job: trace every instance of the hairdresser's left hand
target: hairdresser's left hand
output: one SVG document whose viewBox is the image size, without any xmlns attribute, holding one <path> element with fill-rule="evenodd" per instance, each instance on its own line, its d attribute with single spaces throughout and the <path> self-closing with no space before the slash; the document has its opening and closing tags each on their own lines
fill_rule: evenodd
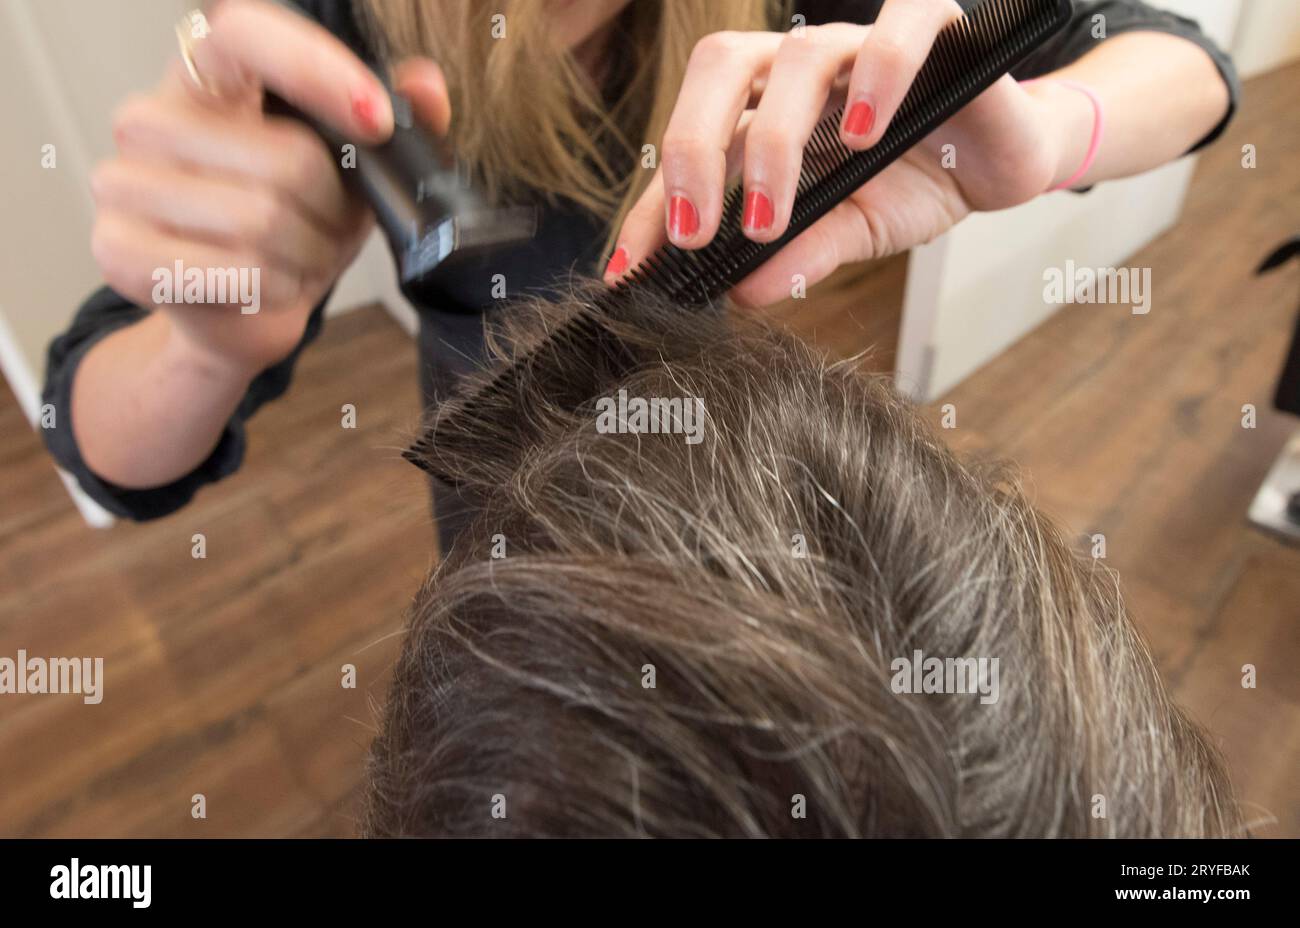
<svg viewBox="0 0 1300 928">
<path fill-rule="evenodd" d="M 790 33 L 717 33 L 699 42 L 690 58 L 680 94 L 664 136 L 659 171 L 624 223 L 604 279 L 612 282 L 668 240 L 688 250 L 705 246 L 718 230 L 727 178 L 741 173 L 745 190 L 744 232 L 760 243 L 779 237 L 787 227 L 804 149 L 818 120 L 832 107 L 848 100 L 839 137 L 853 149 L 869 148 L 881 138 L 943 25 L 962 13 L 954 0 L 887 0 L 875 25 L 832 24 Z M 789 297 L 796 273 L 810 286 L 842 264 L 887 256 L 933 239 L 973 211 L 1005 209 L 1033 198 L 1052 186 L 1072 152 L 1065 150 L 1062 107 L 1004 77 L 929 137 L 795 239 L 732 293 L 741 304 L 763 305 Z"/>
</svg>

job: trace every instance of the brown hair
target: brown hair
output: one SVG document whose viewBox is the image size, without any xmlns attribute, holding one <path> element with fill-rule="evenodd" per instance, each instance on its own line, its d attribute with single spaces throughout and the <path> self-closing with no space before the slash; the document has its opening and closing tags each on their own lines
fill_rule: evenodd
<svg viewBox="0 0 1300 928">
<path fill-rule="evenodd" d="M 418 595 L 369 768 L 365 832 L 372 835 L 1004 836 L 1197 836 L 1237 834 L 1242 828 L 1223 763 L 1204 733 L 1173 705 L 1124 607 L 1114 573 L 1077 553 L 1026 500 L 1007 468 L 960 461 L 885 381 L 824 360 L 795 338 L 712 314 L 690 315 L 646 297 L 613 327 L 634 363 L 628 373 L 606 368 L 582 350 L 541 356 L 543 372 L 487 409 L 487 426 L 458 435 L 445 409 L 434 411 L 432 456 L 485 498 L 482 512 Z M 705 404 L 703 441 L 691 445 L 680 435 L 597 431 L 597 401 L 621 388 L 631 397 L 695 397 Z M 997 658 L 1002 668 L 996 702 L 963 692 L 899 693 L 897 662 L 918 652 L 942 659 Z M 579 292 L 571 305 L 517 313 L 544 330 L 586 298 Z M 591 399 L 570 410 L 544 384 L 563 383 Z"/>
<path fill-rule="evenodd" d="M 576 63 L 571 53 L 548 40 L 549 4 L 533 0 L 506 0 L 496 5 L 470 0 L 357 0 L 396 60 L 409 55 L 431 56 L 445 70 L 452 106 L 452 138 L 460 155 L 477 170 L 490 197 L 512 196 L 525 189 L 572 200 L 616 226 L 652 178 L 653 171 L 639 169 L 643 144 L 660 144 L 693 47 L 704 36 L 718 31 L 782 28 L 783 0 L 667 0 L 629 3 L 618 18 L 613 54 L 620 79 L 616 95 L 609 100 Z M 504 15 L 505 37 L 493 39 L 493 16 Z"/>
</svg>

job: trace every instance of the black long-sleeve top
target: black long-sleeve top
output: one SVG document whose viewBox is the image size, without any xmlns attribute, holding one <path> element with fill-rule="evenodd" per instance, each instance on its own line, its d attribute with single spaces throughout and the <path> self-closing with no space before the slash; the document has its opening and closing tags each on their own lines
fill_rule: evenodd
<svg viewBox="0 0 1300 928">
<path fill-rule="evenodd" d="M 72 385 L 80 361 L 98 341 L 114 331 L 142 320 L 150 310 L 133 305 L 107 286 L 97 291 L 80 307 L 68 329 L 51 341 L 43 398 L 60 410 L 59 427 L 42 431 L 47 445 L 57 462 L 74 476 L 84 491 L 113 514 L 141 521 L 169 514 L 187 503 L 201 487 L 228 476 L 239 468 L 245 453 L 245 422 L 264 404 L 288 390 L 299 354 L 321 332 L 324 302 L 313 311 L 300 344 L 288 357 L 256 376 L 210 455 L 191 472 L 163 487 L 133 490 L 116 486 L 94 474 L 84 463 L 73 434 L 70 415 Z M 541 222 L 535 240 L 494 254 L 491 266 L 477 261 L 458 262 L 438 270 L 427 303 L 417 306 L 421 321 L 422 388 L 427 403 L 442 388 L 432 356 L 459 341 L 471 347 L 480 315 L 491 306 L 492 270 L 508 263 L 513 293 L 542 292 L 574 268 L 595 268 L 606 231 L 597 218 L 570 202 L 542 204 Z M 1234 114 L 1241 92 L 1232 61 L 1191 20 L 1130 0 L 1077 1 L 1071 24 L 1014 70 L 1014 76 L 1022 80 L 1046 74 L 1077 60 L 1096 45 L 1094 16 L 1104 16 L 1106 38 L 1133 31 L 1154 31 L 1180 36 L 1202 47 L 1215 62 L 1229 90 L 1230 106 L 1222 121 L 1191 150 L 1196 150 L 1218 137 Z M 322 24 L 368 61 L 372 56 L 347 0 L 313 0 L 302 3 Z M 811 0 L 795 4 L 810 24 L 842 21 L 871 23 L 884 0 Z M 960 0 L 963 6 L 973 6 L 976 0 Z"/>
</svg>

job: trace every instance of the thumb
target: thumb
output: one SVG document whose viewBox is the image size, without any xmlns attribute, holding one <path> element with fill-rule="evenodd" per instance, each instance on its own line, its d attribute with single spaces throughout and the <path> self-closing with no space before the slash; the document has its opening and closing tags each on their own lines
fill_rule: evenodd
<svg viewBox="0 0 1300 928">
<path fill-rule="evenodd" d="M 730 293 L 734 302 L 742 308 L 754 309 L 772 304 L 792 297 L 796 277 L 801 277 L 804 286 L 811 287 L 826 278 L 844 262 L 867 260 L 871 255 L 870 231 L 861 208 L 851 201 L 842 202 L 781 249 L 757 270 L 738 284 Z"/>
<path fill-rule="evenodd" d="M 446 82 L 441 68 L 429 58 L 406 58 L 393 69 L 393 82 L 395 91 L 408 99 L 417 119 L 441 137 L 447 133 L 451 119 L 451 106 Z"/>
</svg>

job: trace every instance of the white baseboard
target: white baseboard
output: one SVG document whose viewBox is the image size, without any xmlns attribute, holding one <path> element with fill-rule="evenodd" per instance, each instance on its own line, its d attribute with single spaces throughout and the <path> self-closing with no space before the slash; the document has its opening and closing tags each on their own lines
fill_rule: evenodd
<svg viewBox="0 0 1300 928">
<path fill-rule="evenodd" d="M 41 401 L 41 390 L 35 373 L 31 368 L 24 353 L 20 348 L 2 307 L 0 307 L 0 369 L 10 386 L 24 414 L 34 429 L 39 428 Z M 94 528 L 107 528 L 114 524 L 116 518 L 83 492 L 72 477 L 51 461 L 51 465 L 56 470 L 87 524 Z"/>
</svg>

